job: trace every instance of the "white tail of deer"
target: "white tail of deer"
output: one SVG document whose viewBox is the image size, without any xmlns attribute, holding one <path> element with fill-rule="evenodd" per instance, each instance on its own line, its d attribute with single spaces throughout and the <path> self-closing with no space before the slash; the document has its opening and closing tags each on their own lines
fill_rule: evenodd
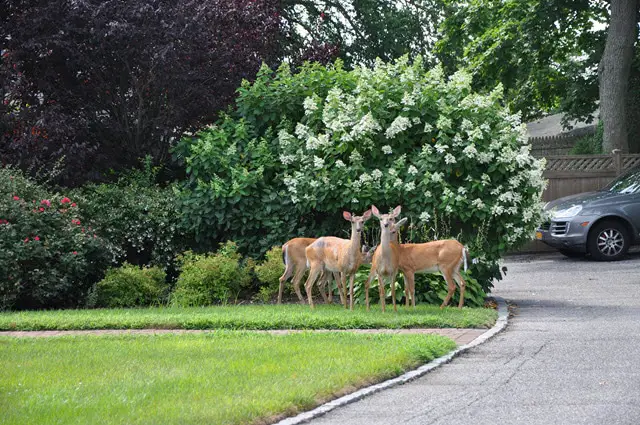
<svg viewBox="0 0 640 425">
<path fill-rule="evenodd" d="M 363 262 L 363 256 L 360 243 L 364 224 L 371 216 L 371 211 L 367 210 L 360 216 L 354 216 L 348 212 L 344 211 L 343 216 L 346 220 L 351 222 L 351 239 L 344 239 L 333 237 L 321 237 L 307 247 L 305 251 L 310 270 L 308 279 L 305 283 L 309 304 L 313 308 L 314 306 L 311 291 L 315 282 L 324 271 L 333 272 L 340 272 L 342 285 L 346 290 L 346 278 L 349 277 L 349 306 L 353 310 L 353 284 L 356 272 Z"/>
<path fill-rule="evenodd" d="M 296 294 L 300 302 L 305 302 L 301 293 L 300 286 L 301 281 L 307 268 L 307 262 L 305 250 L 311 244 L 316 241 L 316 238 L 294 238 L 285 243 L 282 247 L 283 255 L 283 261 L 285 265 L 285 270 L 283 274 L 279 279 L 279 290 L 277 303 L 281 304 L 283 292 L 284 284 L 292 275 L 293 277 L 292 283 Z M 336 281 L 338 285 L 340 293 L 341 303 L 345 305 L 344 290 L 338 273 L 333 273 L 333 277 Z M 320 287 L 320 292 L 325 302 L 332 302 L 332 292 L 330 285 L 328 297 L 325 294 L 323 283 Z M 330 283 L 330 276 L 323 276 L 322 279 L 324 283 Z"/>
</svg>

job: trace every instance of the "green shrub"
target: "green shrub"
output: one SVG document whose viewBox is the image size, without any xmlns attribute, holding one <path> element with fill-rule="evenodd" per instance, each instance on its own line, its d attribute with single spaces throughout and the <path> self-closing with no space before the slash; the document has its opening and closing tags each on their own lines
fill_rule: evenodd
<svg viewBox="0 0 640 425">
<path fill-rule="evenodd" d="M 467 246 L 480 263 L 470 266 L 485 289 L 491 288 L 493 278 L 500 278 L 498 261 L 502 254 L 531 239 L 540 219 L 544 161 L 531 157 L 524 124 L 503 105 L 502 86 L 483 96 L 472 91 L 470 75 L 461 71 L 446 79 L 440 66 L 426 72 L 419 57 L 412 64 L 404 57 L 392 64 L 377 62 L 373 70 L 361 67 L 347 72 L 338 61 L 334 66 L 305 65 L 295 75 L 285 63 L 275 73 L 263 66 L 254 83 L 242 83 L 234 112 L 192 137 L 184 138 L 174 152 L 185 161 L 188 177 L 181 190 L 185 221 L 201 241 L 235 239 L 246 252 L 258 255 L 294 236 L 346 235 L 340 210 L 363 212 L 373 204 L 383 209 L 402 205 L 402 214 L 422 229 L 411 242 L 454 236 Z M 432 231 L 437 220 L 446 224 L 446 233 Z"/>
<path fill-rule="evenodd" d="M 80 210 L 83 206 L 81 201 L 54 192 L 24 176 L 20 171 L 10 168 L 0 168 L 0 309 L 20 309 L 76 307 L 83 304 L 88 291 L 92 285 L 104 276 L 104 271 L 111 265 L 113 258 L 110 254 L 108 244 L 100 237 L 81 219 Z"/>
<path fill-rule="evenodd" d="M 140 268 L 140 267 L 125 263 L 121 267 L 108 270 L 104 279 L 97 283 L 92 296 L 95 300 L 95 307 L 118 308 L 156 305 L 165 302 L 168 294 L 168 286 L 166 282 L 166 273 L 159 267 Z"/>
<path fill-rule="evenodd" d="M 255 273 L 258 279 L 261 284 L 257 298 L 263 302 L 268 302 L 274 298 L 277 294 L 279 289 L 279 279 L 284 272 L 284 264 L 282 258 L 282 250 L 281 246 L 272 247 L 266 254 L 264 261 L 255 267 Z M 291 287 L 291 285 L 286 285 L 288 291 Z"/>
<path fill-rule="evenodd" d="M 589 135 L 579 139 L 574 146 L 570 151 L 570 154 L 582 155 L 591 154 L 602 154 L 602 147 L 603 135 L 604 129 L 602 121 L 599 121 L 594 134 Z"/>
<path fill-rule="evenodd" d="M 78 190 L 78 195 L 83 201 L 82 214 L 85 221 L 95 227 L 98 234 L 110 241 L 114 256 L 119 263 L 125 261 L 138 265 L 157 265 L 166 270 L 173 267 L 176 256 L 187 248 L 188 238 L 179 218 L 180 214 L 173 186 L 163 187 L 154 183 L 158 169 L 152 169 L 148 159 L 144 171 L 135 171 L 119 179 L 117 183 L 96 185 L 92 184 L 85 186 Z"/>
<path fill-rule="evenodd" d="M 241 289 L 250 285 L 252 281 L 252 273 L 253 263 L 249 261 L 243 264 L 235 243 L 227 242 L 215 254 L 207 255 L 200 255 L 188 252 L 179 258 L 181 265 L 181 271 L 174 290 L 171 296 L 171 304 L 175 306 L 204 306 L 219 303 L 226 303 L 231 300 L 235 301 Z"/>
</svg>

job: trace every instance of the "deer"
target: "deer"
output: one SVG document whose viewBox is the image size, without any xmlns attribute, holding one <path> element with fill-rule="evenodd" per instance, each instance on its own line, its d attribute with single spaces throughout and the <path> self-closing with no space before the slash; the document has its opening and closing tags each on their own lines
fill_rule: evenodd
<svg viewBox="0 0 640 425">
<path fill-rule="evenodd" d="M 460 289 L 460 299 L 458 308 L 462 308 L 464 301 L 464 295 L 466 284 L 460 273 L 460 268 L 464 263 L 464 270 L 467 271 L 468 249 L 456 240 L 450 239 L 417 244 L 399 244 L 389 243 L 390 260 L 398 262 L 393 264 L 397 269 L 403 273 L 405 280 L 406 307 L 411 304 L 415 308 L 415 273 L 430 273 L 441 272 L 448 286 L 448 293 L 440 308 L 447 306 L 456 289 L 456 282 Z M 373 274 L 377 272 L 377 262 L 381 261 L 375 252 L 372 261 L 372 270 L 365 285 L 367 310 L 369 309 L 368 290 Z M 390 232 L 397 231 L 406 219 L 404 219 L 397 223 L 389 223 Z M 395 297 L 395 274 L 391 282 L 394 310 L 396 310 Z M 381 240 L 380 247 L 383 246 L 382 237 L 384 233 L 383 222 L 385 216 L 381 215 Z M 382 310 L 384 311 L 384 299 L 381 299 Z M 377 210 L 374 205 L 372 209 L 375 216 Z M 381 298 L 384 297 L 384 287 L 381 292 Z M 379 284 L 383 283 L 378 274 Z"/>
<path fill-rule="evenodd" d="M 329 236 L 319 238 L 308 246 L 305 250 L 307 260 L 310 270 L 305 286 L 310 307 L 314 308 L 311 292 L 314 282 L 325 272 L 340 272 L 342 287 L 346 289 L 346 280 L 349 276 L 349 308 L 353 311 L 353 285 L 356 272 L 363 262 L 363 255 L 360 248 L 361 235 L 365 222 L 371 218 L 371 210 L 367 210 L 360 216 L 354 216 L 351 212 L 343 211 L 343 218 L 351 223 L 351 239 L 345 239 Z"/>
<path fill-rule="evenodd" d="M 400 259 L 400 249 L 397 240 L 397 232 L 395 243 L 391 239 L 392 237 L 391 232 L 399 227 L 395 221 L 396 217 L 401 213 L 401 206 L 397 206 L 390 214 L 381 214 L 375 205 L 372 205 L 371 211 L 374 216 L 379 219 L 380 223 L 381 233 L 380 242 L 373 255 L 372 260 L 372 266 L 369 275 L 365 284 L 365 301 L 367 310 L 369 310 L 369 288 L 372 280 L 376 275 L 378 279 L 380 299 L 382 311 L 385 312 L 385 279 L 389 279 L 391 283 L 391 287 L 394 310 L 396 310 L 395 295 L 395 287 L 394 283 L 398 270 Z M 404 218 L 401 222 L 407 221 Z"/>
<path fill-rule="evenodd" d="M 284 283 L 293 276 L 292 283 L 297 296 L 300 302 L 304 302 L 300 287 L 300 283 L 307 268 L 307 262 L 305 248 L 310 245 L 318 239 L 316 238 L 294 238 L 282 245 L 283 261 L 285 265 L 285 270 L 283 274 L 279 279 L 279 290 L 277 303 L 281 305 L 284 286 Z M 337 272 L 332 274 L 338 286 L 340 295 L 341 303 L 346 306 L 346 295 L 345 290 L 342 286 L 340 275 Z M 362 250 L 363 256 L 363 264 L 370 264 L 376 247 L 369 249 L 363 245 Z M 321 293 L 325 302 L 332 303 L 332 295 L 333 291 L 329 288 L 328 299 L 322 288 Z M 323 287 L 330 280 L 323 277 Z"/>
</svg>

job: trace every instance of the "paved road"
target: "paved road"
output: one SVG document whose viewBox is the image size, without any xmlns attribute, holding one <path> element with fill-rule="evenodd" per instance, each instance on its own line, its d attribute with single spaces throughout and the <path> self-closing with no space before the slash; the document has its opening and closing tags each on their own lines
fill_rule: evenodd
<svg viewBox="0 0 640 425">
<path fill-rule="evenodd" d="M 571 260 L 554 254 L 533 259 L 525 257 L 512 258 L 505 262 L 508 270 L 506 279 L 497 284 L 494 292 L 517 306 L 506 330 L 488 342 L 467 352 L 446 365 L 414 382 L 379 393 L 310 422 L 315 425 L 328 424 L 492 424 L 640 424 L 640 255 L 636 254 L 624 261 L 613 263 L 599 263 L 583 260 Z"/>
</svg>

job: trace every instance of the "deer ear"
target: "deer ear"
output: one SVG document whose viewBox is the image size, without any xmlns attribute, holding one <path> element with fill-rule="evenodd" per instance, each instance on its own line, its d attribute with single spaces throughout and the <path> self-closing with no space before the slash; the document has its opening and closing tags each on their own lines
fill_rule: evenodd
<svg viewBox="0 0 640 425">
<path fill-rule="evenodd" d="M 351 213 L 347 211 L 343 211 L 343 218 L 348 221 L 351 221 L 352 217 Z"/>
<path fill-rule="evenodd" d="M 406 217 L 400 220 L 395 224 L 395 228 L 398 229 L 399 229 L 407 222 L 408 218 Z"/>
<path fill-rule="evenodd" d="M 396 207 L 395 207 L 392 213 L 393 217 L 397 217 L 400 214 L 401 210 L 401 206 L 399 205 Z"/>
<path fill-rule="evenodd" d="M 380 214 L 379 211 L 375 205 L 372 205 L 371 209 L 372 213 L 375 217 L 380 218 Z"/>
<path fill-rule="evenodd" d="M 363 216 L 363 221 L 366 221 L 370 219 L 371 217 L 371 210 L 368 210 L 364 212 L 362 218 Z"/>
</svg>

